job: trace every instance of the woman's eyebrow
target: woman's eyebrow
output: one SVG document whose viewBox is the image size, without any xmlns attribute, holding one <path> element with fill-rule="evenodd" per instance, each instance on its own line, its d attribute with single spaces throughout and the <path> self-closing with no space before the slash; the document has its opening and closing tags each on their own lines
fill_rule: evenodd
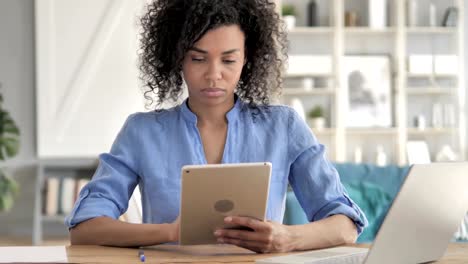
<svg viewBox="0 0 468 264">
<path fill-rule="evenodd" d="M 195 51 L 201 53 L 207 54 L 208 52 L 204 50 L 200 49 L 196 47 L 191 47 L 189 50 Z"/>
<path fill-rule="evenodd" d="M 192 47 L 188 50 L 190 50 L 201 53 L 206 54 L 209 52 L 207 51 L 196 47 Z M 240 49 L 233 49 L 229 50 L 222 52 L 223 55 L 230 54 L 237 52 L 240 52 Z"/>
<path fill-rule="evenodd" d="M 229 54 L 237 52 L 240 52 L 240 49 L 233 49 L 229 50 L 222 52 L 223 55 Z"/>
</svg>

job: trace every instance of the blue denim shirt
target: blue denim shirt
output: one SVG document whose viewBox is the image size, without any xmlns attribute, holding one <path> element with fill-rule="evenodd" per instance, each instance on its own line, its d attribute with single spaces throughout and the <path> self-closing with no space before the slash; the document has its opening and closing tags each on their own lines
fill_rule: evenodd
<svg viewBox="0 0 468 264">
<path fill-rule="evenodd" d="M 70 228 L 85 220 L 101 216 L 106 216 L 116 219 L 125 212 L 134 189 L 138 183 L 142 197 L 143 223 L 166 223 L 173 222 L 179 214 L 180 200 L 180 182 L 182 166 L 192 164 L 207 164 L 200 135 L 197 126 L 197 116 L 188 108 L 187 101 L 170 109 L 134 114 L 129 117 L 115 140 L 109 153 L 101 154 L 99 165 L 91 181 L 82 189 L 71 213 L 66 220 L 66 225 Z M 360 234 L 367 221 L 361 210 L 348 196 L 340 181 L 338 173 L 325 156 L 324 146 L 319 143 L 307 125 L 292 108 L 284 106 L 265 106 L 253 108 L 237 98 L 235 105 L 227 114 L 228 128 L 222 163 L 259 162 L 267 161 L 272 163 L 272 171 L 266 218 L 273 221 L 282 222 L 285 209 L 285 200 L 288 183 L 292 186 L 297 198 L 310 221 L 316 221 L 337 214 L 344 214 L 354 221 Z"/>
</svg>

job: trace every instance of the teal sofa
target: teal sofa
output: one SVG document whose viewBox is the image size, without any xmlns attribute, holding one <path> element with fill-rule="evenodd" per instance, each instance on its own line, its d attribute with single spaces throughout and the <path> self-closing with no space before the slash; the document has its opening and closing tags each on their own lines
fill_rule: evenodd
<svg viewBox="0 0 468 264">
<path fill-rule="evenodd" d="M 340 164 L 334 164 L 340 176 L 342 182 L 352 200 L 356 202 L 364 212 L 369 221 L 369 225 L 358 238 L 358 243 L 369 243 L 373 241 L 380 226 L 409 169 L 409 166 L 402 166 L 390 165 L 382 167 L 370 164 L 338 163 Z M 287 194 L 286 201 L 286 209 L 283 223 L 289 225 L 305 224 L 309 221 L 291 189 Z"/>
</svg>

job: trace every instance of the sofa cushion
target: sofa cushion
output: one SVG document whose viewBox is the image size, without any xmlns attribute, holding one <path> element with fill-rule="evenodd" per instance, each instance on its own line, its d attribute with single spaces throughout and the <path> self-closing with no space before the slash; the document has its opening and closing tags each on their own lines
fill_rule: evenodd
<svg viewBox="0 0 468 264">
<path fill-rule="evenodd" d="M 372 242 L 384 218 L 408 171 L 409 167 L 405 166 L 401 167 L 394 165 L 390 165 L 382 167 L 370 164 L 338 163 L 340 164 L 334 164 L 339 174 L 342 182 L 352 200 L 358 204 L 365 214 L 369 222 L 369 225 L 358 238 L 358 243 L 365 243 Z M 308 223 L 307 218 L 297 200 L 293 192 L 289 191 L 287 195 L 284 223 L 291 225 Z"/>
<path fill-rule="evenodd" d="M 409 166 L 403 166 L 401 167 L 396 165 L 378 166 L 371 164 L 336 163 L 334 165 L 338 172 L 341 180 L 343 184 L 354 184 L 363 181 L 373 183 L 381 187 L 383 191 L 384 191 L 393 198 L 395 197 L 409 169 Z"/>
<path fill-rule="evenodd" d="M 359 243 L 372 242 L 386 215 L 388 210 L 402 183 L 410 167 L 406 166 L 401 167 L 396 165 L 378 166 L 370 164 L 362 164 L 343 163 L 339 164 L 334 164 L 340 176 L 341 181 L 351 197 L 361 208 L 367 217 L 370 225 L 363 231 L 358 240 Z"/>
</svg>

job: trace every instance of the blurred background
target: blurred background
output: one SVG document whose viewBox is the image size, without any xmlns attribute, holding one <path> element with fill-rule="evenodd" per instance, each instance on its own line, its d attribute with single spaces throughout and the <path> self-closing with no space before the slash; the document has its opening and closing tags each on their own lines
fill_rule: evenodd
<svg viewBox="0 0 468 264">
<path fill-rule="evenodd" d="M 298 111 L 318 138 L 327 148 L 327 156 L 340 168 L 354 168 L 356 173 L 341 173 L 342 180 L 347 184 L 363 176 L 356 172 L 361 168 L 372 168 L 374 173 L 368 177 L 389 198 L 369 210 L 390 204 L 409 164 L 448 161 L 465 161 L 468 154 L 466 143 L 468 114 L 467 110 L 465 37 L 467 32 L 464 11 L 467 0 L 276 0 L 277 8 L 287 27 L 289 42 L 289 64 L 284 74 L 283 95 L 275 102 L 289 105 Z M 65 215 L 69 214 L 80 188 L 92 177 L 97 164 L 97 154 L 108 151 L 117 133 L 128 115 L 137 111 L 146 111 L 137 69 L 138 35 L 138 20 L 146 1 L 114 0 L 0 0 L 0 94 L 3 99 L 0 110 L 0 245 L 68 244 L 68 232 L 63 223 Z M 453 238 L 460 241 L 466 240 L 466 220 Z M 399 179 L 395 181 L 383 179 L 380 174 Z M 383 215 L 373 215 L 377 222 Z M 393 169 L 401 169 L 392 176 Z"/>
</svg>

